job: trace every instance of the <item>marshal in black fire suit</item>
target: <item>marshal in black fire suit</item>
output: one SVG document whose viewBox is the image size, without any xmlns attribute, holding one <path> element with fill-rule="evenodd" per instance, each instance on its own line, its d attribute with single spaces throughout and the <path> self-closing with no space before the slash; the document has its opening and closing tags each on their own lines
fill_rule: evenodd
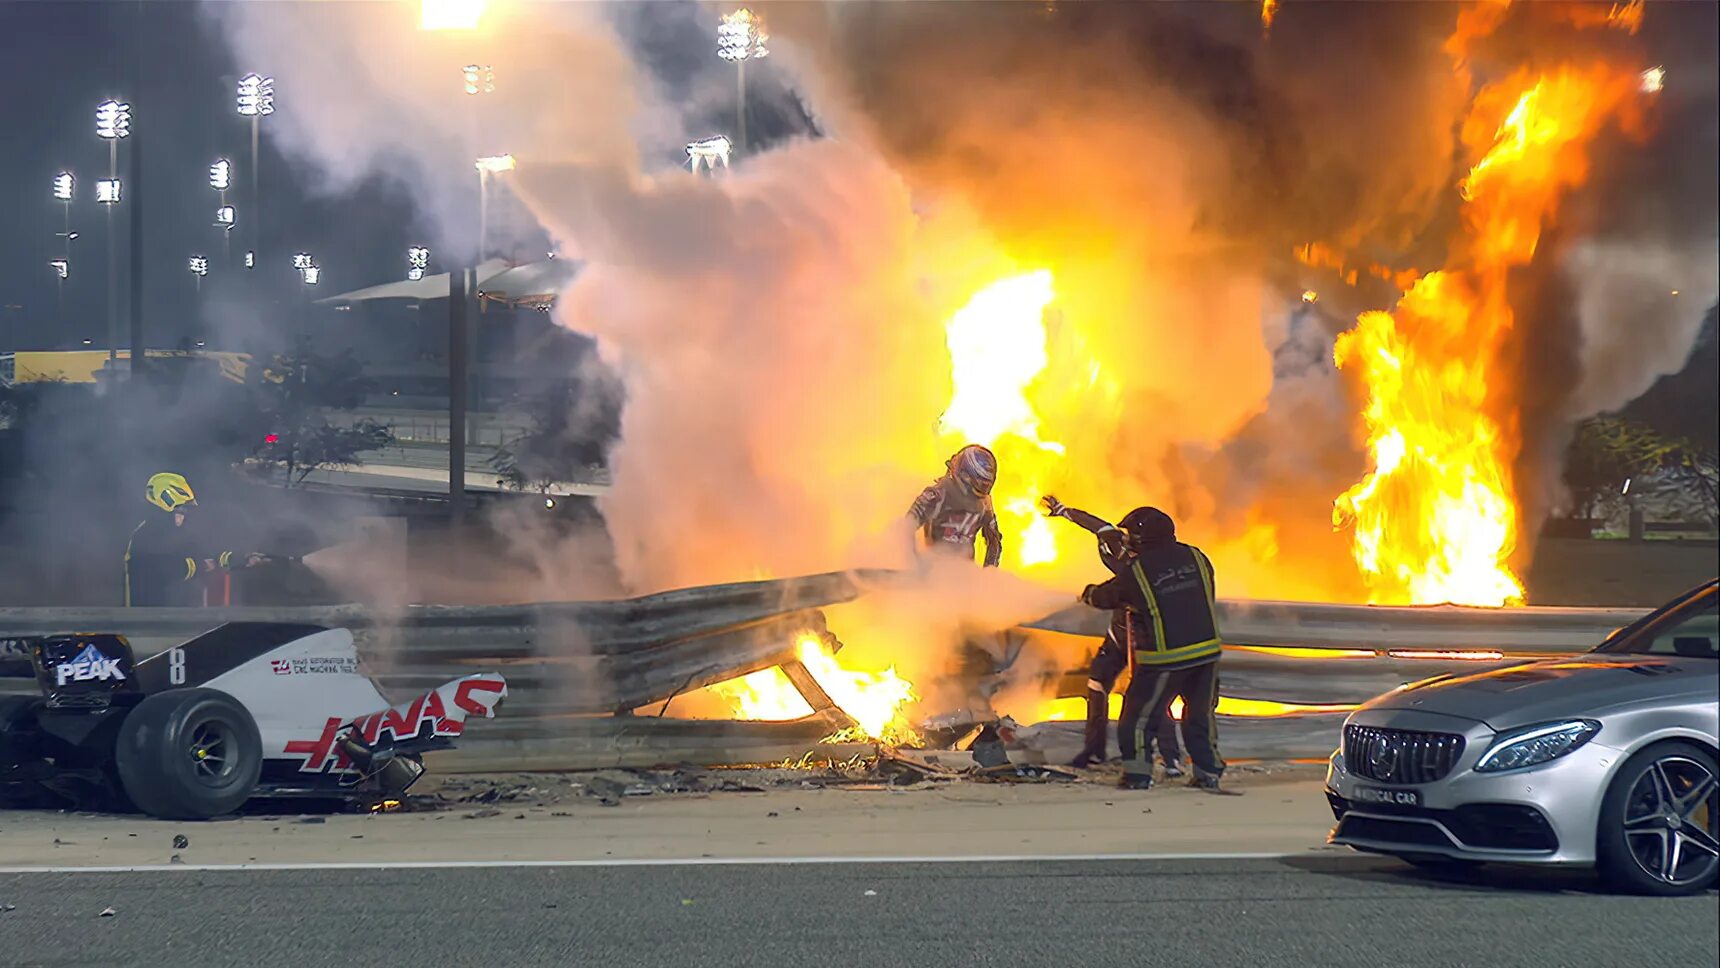
<svg viewBox="0 0 1720 968">
<path fill-rule="evenodd" d="M 124 602 L 128 607 L 203 606 L 202 586 L 194 579 L 234 567 L 236 555 L 231 551 L 209 549 L 200 545 L 192 528 L 186 527 L 189 512 L 197 507 L 196 496 L 182 475 L 164 472 L 151 476 L 146 487 L 146 498 L 156 509 L 132 531 L 124 556 Z M 252 554 L 241 561 L 247 565 L 256 564 L 260 557 Z"/>
<path fill-rule="evenodd" d="M 1145 741 L 1169 714 L 1164 697 L 1179 694 L 1185 697 L 1184 733 L 1194 770 L 1192 785 L 1219 793 L 1224 766 L 1217 743 L 1215 712 L 1221 647 L 1217 625 L 1213 573 L 1210 561 L 1199 548 L 1176 541 L 1174 521 L 1155 508 L 1139 508 L 1122 522 L 1136 557 L 1124 571 L 1102 584 L 1087 586 L 1080 598 L 1089 606 L 1109 610 L 1127 608 L 1133 644 L 1131 682 L 1125 694 L 1118 732 L 1125 767 L 1121 786 L 1140 790 L 1151 786 L 1152 772 Z"/>
<path fill-rule="evenodd" d="M 1086 716 L 1083 747 L 1070 765 L 1081 769 L 1105 759 L 1109 717 L 1108 698 L 1118 679 L 1129 663 L 1130 624 L 1126 607 L 1114 610 L 1106 636 L 1090 665 L 1086 691 Z M 1124 532 L 1116 526 L 1086 511 L 1063 504 L 1048 494 L 1040 500 L 1050 516 L 1063 518 L 1096 535 L 1101 563 L 1114 575 L 1123 574 L 1134 559 Z M 1168 779 L 1183 776 L 1176 720 L 1167 714 L 1149 740 L 1155 739 Z M 1166 694 L 1164 701 L 1167 710 L 1175 694 Z M 1142 754 L 1151 762 L 1149 749 Z"/>
</svg>

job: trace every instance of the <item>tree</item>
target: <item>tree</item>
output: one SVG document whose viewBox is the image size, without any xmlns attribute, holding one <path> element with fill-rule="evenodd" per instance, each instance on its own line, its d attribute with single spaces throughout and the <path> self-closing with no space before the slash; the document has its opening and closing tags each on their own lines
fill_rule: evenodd
<svg viewBox="0 0 1720 968">
<path fill-rule="evenodd" d="M 247 378 L 269 430 L 250 452 L 253 459 L 284 470 L 286 486 L 296 485 L 318 469 L 362 464 L 361 453 L 389 446 L 395 440 L 392 430 L 372 419 L 361 418 L 342 425 L 329 422 L 329 410 L 350 410 L 360 405 L 372 385 L 362 372 L 362 364 L 348 351 L 335 356 L 322 356 L 304 348 L 295 353 L 273 355 L 265 364 L 252 366 Z"/>
<path fill-rule="evenodd" d="M 1609 505 L 1623 494 L 1627 481 L 1663 472 L 1700 495 L 1712 518 L 1715 502 L 1714 453 L 1682 439 L 1666 437 L 1646 425 L 1615 416 L 1603 415 L 1582 422 L 1567 452 L 1563 477 L 1572 494 L 1575 514 L 1586 519 L 1602 516 Z"/>
</svg>

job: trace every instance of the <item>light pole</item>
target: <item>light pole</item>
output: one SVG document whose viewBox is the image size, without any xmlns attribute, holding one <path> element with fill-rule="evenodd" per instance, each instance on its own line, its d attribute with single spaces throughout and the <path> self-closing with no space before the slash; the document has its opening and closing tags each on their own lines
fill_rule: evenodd
<svg viewBox="0 0 1720 968">
<path fill-rule="evenodd" d="M 201 280 L 208 272 L 208 259 L 201 255 L 192 255 L 188 260 L 188 268 L 194 278 L 195 290 L 200 293 Z"/>
<path fill-rule="evenodd" d="M 223 255 L 223 265 L 227 264 L 230 260 L 228 233 L 234 222 L 234 209 L 227 204 L 226 193 L 231 186 L 232 170 L 233 166 L 230 160 L 218 157 L 209 167 L 209 186 L 218 193 L 218 203 L 215 224 L 222 229 Z"/>
<path fill-rule="evenodd" d="M 274 112 L 273 79 L 253 72 L 241 77 L 236 86 L 236 107 L 238 115 L 249 119 L 251 152 L 251 206 L 252 242 L 246 263 L 247 268 L 255 268 L 255 252 L 260 246 L 259 150 L 259 119 Z"/>
<path fill-rule="evenodd" d="M 70 229 L 70 205 L 75 193 L 76 178 L 70 171 L 60 171 L 53 180 L 53 197 L 61 203 L 63 208 L 64 230 L 59 235 L 64 241 L 63 257 L 52 262 L 57 272 L 57 316 L 59 321 L 63 326 L 63 293 L 64 283 L 69 274 L 70 244 L 74 236 Z"/>
<path fill-rule="evenodd" d="M 487 203 L 488 183 L 491 176 L 516 169 L 516 162 L 511 153 L 478 158 L 474 164 L 480 179 L 480 225 L 477 263 L 481 265 L 487 255 Z"/>
<path fill-rule="evenodd" d="M 748 60 L 768 56 L 768 36 L 763 19 L 744 7 L 723 16 L 718 29 L 718 55 L 723 59 L 733 61 L 737 68 L 737 146 L 743 154 L 747 149 L 745 76 L 745 67 Z"/>
<path fill-rule="evenodd" d="M 116 250 L 113 223 L 113 206 L 120 202 L 120 184 L 117 174 L 117 151 L 119 142 L 130 135 L 131 109 L 130 104 L 110 99 L 99 104 L 96 111 L 96 134 L 109 143 L 110 166 L 107 184 L 111 187 L 107 197 L 102 197 L 102 183 L 98 183 L 98 201 L 106 204 L 106 220 L 108 255 L 108 283 L 107 292 L 109 333 L 108 358 L 111 365 L 116 365 L 119 336 L 116 298 L 117 280 Z"/>
</svg>

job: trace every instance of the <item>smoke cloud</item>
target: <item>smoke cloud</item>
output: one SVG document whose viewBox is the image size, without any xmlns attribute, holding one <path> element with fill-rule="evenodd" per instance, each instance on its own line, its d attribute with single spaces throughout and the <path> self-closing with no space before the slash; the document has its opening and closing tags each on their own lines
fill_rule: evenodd
<svg viewBox="0 0 1720 968">
<path fill-rule="evenodd" d="M 627 397 L 604 517 L 628 591 L 901 561 L 900 516 L 952 448 L 936 429 L 951 386 L 942 324 L 976 290 L 1009 274 L 1048 267 L 1057 281 L 1048 370 L 1031 392 L 1046 435 L 1067 449 L 1056 493 L 1106 516 L 1151 502 L 1176 514 L 1182 534 L 1213 552 L 1224 595 L 1356 597 L 1345 541 L 1330 534 L 1330 502 L 1360 471 L 1353 396 L 1328 365 L 1331 338 L 1365 308 L 1389 308 L 1392 292 L 1293 261 L 1295 247 L 1314 241 L 1391 268 L 1443 264 L 1463 167 L 1455 136 L 1471 94 L 1444 47 L 1459 9 L 1450 4 L 1289 4 L 1266 37 L 1248 4 L 763 4 L 774 48 L 754 98 L 806 106 L 826 136 L 787 140 L 711 180 L 654 164 L 732 105 L 733 74 L 710 56 L 711 11 L 683 6 L 613 15 L 598 5 L 495 3 L 479 39 L 416 33 L 407 5 L 212 5 L 244 62 L 272 64 L 281 98 L 315 100 L 316 110 L 279 112 L 272 134 L 337 192 L 379 169 L 409 180 L 449 239 L 471 238 L 474 156 L 502 146 L 521 160 L 511 185 L 533 219 L 585 265 L 557 306 L 561 323 L 596 336 Z M 1563 303 L 1523 315 L 1564 321 L 1572 360 L 1527 453 L 1540 460 L 1571 419 L 1624 401 L 1681 361 L 1713 291 L 1713 84 L 1700 81 L 1714 56 L 1686 44 L 1690 65 L 1668 64 L 1671 80 L 1691 74 L 1680 134 L 1653 143 L 1663 165 L 1710 176 L 1701 203 L 1620 215 L 1648 184 L 1607 166 L 1568 208 L 1572 223 L 1547 258 L 1570 278 Z M 1651 11 L 1638 48 L 1696 27 L 1714 12 L 1671 5 Z M 465 99 L 454 79 L 473 60 L 497 66 L 497 96 Z M 1084 554 L 1045 576 L 1068 589 L 1093 570 Z M 665 36 L 710 67 L 664 66 Z M 1317 311 L 1299 307 L 1303 288 L 1321 290 Z"/>
</svg>

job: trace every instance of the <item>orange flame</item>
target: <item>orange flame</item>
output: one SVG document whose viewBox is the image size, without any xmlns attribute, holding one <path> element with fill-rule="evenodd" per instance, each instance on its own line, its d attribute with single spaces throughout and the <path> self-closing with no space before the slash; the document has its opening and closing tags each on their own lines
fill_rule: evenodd
<svg viewBox="0 0 1720 968">
<path fill-rule="evenodd" d="M 1006 540 L 1006 565 L 1027 567 L 1057 560 L 1057 542 L 1049 521 L 1037 511 L 1035 503 L 1052 468 L 1065 452 L 1061 444 L 1039 437 L 1039 417 L 1026 393 L 1049 363 L 1044 313 L 1054 298 L 1053 279 L 1050 271 L 1040 270 L 995 282 L 976 293 L 946 324 L 946 338 L 951 357 L 953 393 L 939 425 L 952 449 L 970 443 L 985 445 L 998 453 L 1000 477 L 1007 477 L 1009 488 L 997 488 L 997 512 Z"/>
<path fill-rule="evenodd" d="M 857 724 L 832 739 L 881 741 L 895 745 L 917 745 L 921 739 L 906 718 L 906 710 L 919 699 L 911 682 L 899 676 L 893 666 L 877 673 L 846 669 L 825 647 L 817 636 L 805 635 L 797 642 L 797 657 L 837 707 Z M 705 691 L 724 700 L 728 713 L 741 720 L 786 721 L 808 716 L 814 711 L 780 667 L 773 667 L 711 686 Z"/>
<path fill-rule="evenodd" d="M 1372 470 L 1333 502 L 1334 526 L 1354 525 L 1352 553 L 1370 587 L 1370 602 L 1392 604 L 1453 603 L 1492 606 L 1522 603 L 1522 585 L 1507 563 L 1520 532 L 1512 469 L 1519 450 L 1516 391 L 1505 360 L 1515 320 L 1507 289 L 1509 270 L 1528 264 L 1563 195 L 1588 176 L 1587 145 L 1609 120 L 1624 113 L 1641 81 L 1635 75 L 1599 65 L 1584 69 L 1565 67 L 1532 82 L 1522 74 L 1481 90 L 1462 129 L 1463 143 L 1480 157 L 1461 183 L 1463 236 L 1458 243 L 1470 263 L 1419 278 L 1392 313 L 1368 312 L 1335 342 L 1336 365 L 1358 375 L 1369 392 L 1363 415 Z"/>
<path fill-rule="evenodd" d="M 1269 31 L 1277 14 L 1280 0 L 1262 0 L 1260 15 L 1263 29 Z"/>
</svg>

